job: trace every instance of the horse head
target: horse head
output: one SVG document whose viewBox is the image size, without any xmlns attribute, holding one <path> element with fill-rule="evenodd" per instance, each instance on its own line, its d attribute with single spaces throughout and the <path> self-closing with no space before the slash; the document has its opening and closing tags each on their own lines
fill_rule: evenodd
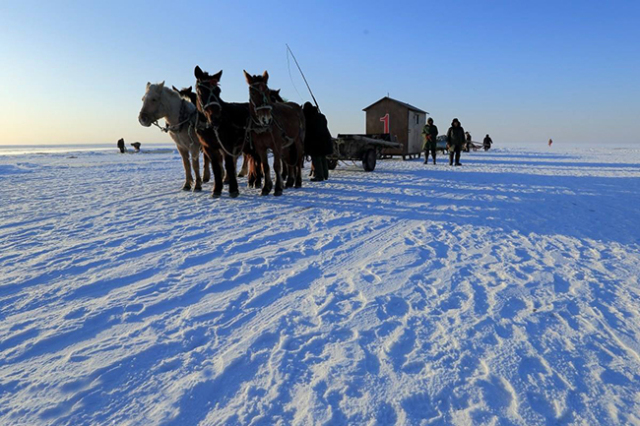
<svg viewBox="0 0 640 426">
<path fill-rule="evenodd" d="M 283 98 L 280 95 L 280 90 L 282 89 L 278 89 L 276 90 L 270 90 L 270 98 L 272 102 L 285 102 Z"/>
<path fill-rule="evenodd" d="M 259 76 L 258 75 L 252 76 L 245 71 L 244 72 L 245 77 L 249 86 L 250 102 L 250 112 L 254 122 L 265 127 L 269 126 L 273 120 L 272 113 L 273 106 L 272 93 L 267 85 L 269 76 L 267 71 L 264 71 L 263 75 Z"/>
<path fill-rule="evenodd" d="M 219 120 L 222 110 L 222 102 L 220 98 L 221 90 L 219 86 L 219 82 L 222 74 L 222 70 L 213 76 L 201 70 L 199 66 L 196 66 L 194 70 L 194 74 L 196 78 L 196 105 L 199 111 L 203 113 L 207 119 L 211 124 L 215 124 Z"/>
<path fill-rule="evenodd" d="M 141 125 L 145 127 L 150 127 L 155 122 L 166 115 L 166 107 L 163 102 L 164 81 L 158 84 L 152 84 L 148 82 L 147 84 L 145 93 L 142 99 L 143 105 L 140 111 L 138 119 Z"/>
<path fill-rule="evenodd" d="M 195 107 L 197 104 L 197 95 L 192 90 L 192 86 L 186 87 L 188 88 L 178 89 L 174 86 L 172 86 L 172 89 L 177 92 L 182 98 L 187 100 L 190 101 Z"/>
</svg>

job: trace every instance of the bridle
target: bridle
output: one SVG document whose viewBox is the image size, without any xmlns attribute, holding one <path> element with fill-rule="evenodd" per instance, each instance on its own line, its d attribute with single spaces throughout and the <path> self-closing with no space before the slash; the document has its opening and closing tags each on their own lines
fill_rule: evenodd
<svg viewBox="0 0 640 426">
<path fill-rule="evenodd" d="M 212 105 L 219 106 L 217 107 L 222 108 L 221 101 L 219 97 L 215 92 L 214 88 L 210 87 L 209 85 L 199 81 L 197 83 L 197 87 L 201 88 L 205 87 L 209 91 L 206 102 L 203 103 L 201 98 L 202 97 L 198 96 L 198 100 L 203 114 L 207 108 Z"/>
<path fill-rule="evenodd" d="M 251 96 L 250 97 L 250 104 L 253 108 L 256 114 L 262 110 L 266 110 L 270 111 L 273 110 L 273 106 L 270 103 L 270 99 L 268 95 L 264 91 L 257 87 L 258 85 L 264 83 L 254 83 L 249 86 L 250 90 L 253 90 L 262 96 L 263 105 L 257 106 Z M 253 120 L 256 124 L 260 124 L 254 120 Z"/>
</svg>

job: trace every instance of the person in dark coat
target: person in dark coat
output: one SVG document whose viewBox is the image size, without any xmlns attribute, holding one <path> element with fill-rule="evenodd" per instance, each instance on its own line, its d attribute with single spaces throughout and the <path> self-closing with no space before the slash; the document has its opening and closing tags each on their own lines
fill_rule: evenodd
<svg viewBox="0 0 640 426">
<path fill-rule="evenodd" d="M 456 118 L 454 118 L 450 127 L 447 134 L 447 145 L 449 153 L 449 160 L 451 167 L 454 163 L 454 155 L 455 157 L 455 165 L 460 167 L 460 157 L 461 151 L 466 141 L 465 138 L 465 134 L 464 130 L 461 126 L 460 121 Z"/>
<path fill-rule="evenodd" d="M 487 151 L 491 148 L 492 142 L 492 140 L 488 134 L 487 134 L 484 139 L 483 142 L 483 147 L 485 151 Z"/>
<path fill-rule="evenodd" d="M 135 150 L 135 152 L 140 152 L 141 143 L 139 142 L 135 142 L 130 144 Z"/>
<path fill-rule="evenodd" d="M 125 146 L 125 142 L 123 138 L 122 138 L 118 140 L 117 145 L 117 146 L 121 153 L 126 153 L 126 151 L 127 151 Z"/>
<path fill-rule="evenodd" d="M 428 164 L 429 155 L 430 151 L 433 159 L 433 164 L 436 165 L 436 141 L 438 134 L 438 128 L 433 123 L 433 119 L 429 118 L 426 125 L 423 127 L 422 134 L 424 139 L 423 148 L 425 155 L 425 159 L 424 164 Z"/>
<path fill-rule="evenodd" d="M 317 107 L 313 106 L 310 102 L 306 102 L 303 107 L 303 112 L 305 117 L 306 127 L 304 144 L 305 154 L 311 156 L 313 168 L 315 172 L 315 176 L 310 181 L 322 181 L 329 179 L 329 172 L 327 156 L 333 154 L 333 141 L 328 126 L 326 118 L 323 114 L 318 111 Z"/>
</svg>

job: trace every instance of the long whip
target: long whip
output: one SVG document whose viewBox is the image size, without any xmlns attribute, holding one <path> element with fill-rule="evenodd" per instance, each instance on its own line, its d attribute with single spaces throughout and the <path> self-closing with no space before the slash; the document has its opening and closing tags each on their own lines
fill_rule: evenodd
<svg viewBox="0 0 640 426">
<path fill-rule="evenodd" d="M 295 56 L 290 48 L 288 44 L 286 44 L 287 49 L 288 51 L 291 55 L 304 81 L 319 112 L 321 112 L 319 106 L 311 89 L 302 70 L 301 69 Z"/>
</svg>

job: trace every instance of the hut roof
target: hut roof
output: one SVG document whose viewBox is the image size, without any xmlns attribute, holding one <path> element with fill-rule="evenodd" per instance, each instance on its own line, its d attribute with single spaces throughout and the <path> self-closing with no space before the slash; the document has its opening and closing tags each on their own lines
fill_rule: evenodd
<svg viewBox="0 0 640 426">
<path fill-rule="evenodd" d="M 381 102 L 386 99 L 390 100 L 403 106 L 410 110 L 426 114 L 430 114 L 429 113 L 416 107 L 404 102 L 391 98 L 387 96 L 388 97 L 384 97 L 370 105 L 364 108 L 363 111 L 366 111 L 371 108 L 375 105 Z"/>
</svg>

